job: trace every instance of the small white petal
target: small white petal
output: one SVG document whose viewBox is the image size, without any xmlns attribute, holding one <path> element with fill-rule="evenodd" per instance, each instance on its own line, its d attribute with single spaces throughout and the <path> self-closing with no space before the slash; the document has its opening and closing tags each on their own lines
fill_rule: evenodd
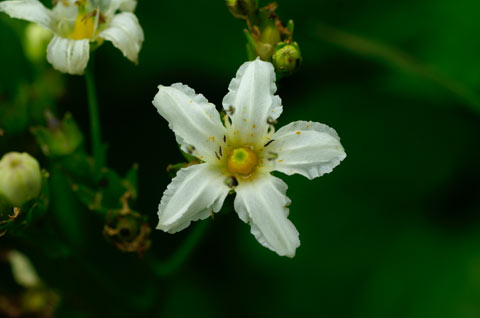
<svg viewBox="0 0 480 318">
<path fill-rule="evenodd" d="M 52 64 L 55 69 L 64 73 L 75 75 L 79 75 L 83 74 L 89 59 L 89 39 L 77 40 L 68 39 L 55 35 L 49 44 L 47 50 L 47 60 Z"/>
<path fill-rule="evenodd" d="M 40 1 L 36 0 L 10 0 L 6 1 L 0 2 L 0 10 L 6 13 L 11 17 L 29 21 L 37 23 L 48 29 L 51 29 L 51 23 L 52 19 L 50 10 L 45 7 Z"/>
<path fill-rule="evenodd" d="M 310 179 L 315 178 L 332 171 L 346 156 L 345 152 L 340 142 L 340 139 L 335 130 L 323 124 L 313 122 L 297 121 L 284 126 L 275 133 L 272 138 L 274 141 L 268 146 L 267 150 L 278 154 L 278 158 L 273 162 L 274 166 L 273 169 L 289 175 L 296 173 L 300 174 Z"/>
<path fill-rule="evenodd" d="M 40 283 L 40 279 L 34 267 L 28 258 L 22 253 L 16 250 L 10 250 L 6 255 L 7 260 L 10 262 L 13 276 L 16 282 L 22 286 L 28 288 L 37 287 Z"/>
<path fill-rule="evenodd" d="M 300 245 L 299 234 L 295 227 L 288 218 L 289 211 L 287 207 L 291 202 L 286 195 L 287 186 L 282 180 L 270 175 L 265 175 L 253 181 L 241 183 L 236 189 L 236 196 L 234 204 L 235 209 L 241 219 L 245 222 L 251 224 L 251 232 L 262 245 L 274 251 L 281 256 L 294 257 L 296 248 Z"/>
<path fill-rule="evenodd" d="M 117 48 L 130 60 L 135 63 L 138 63 L 138 55 L 144 40 L 144 34 L 136 16 L 132 13 L 128 12 L 123 12 L 114 16 L 112 20 L 108 25 L 106 29 L 101 32 L 98 36 L 103 39 L 111 41 L 113 45 Z"/>
<path fill-rule="evenodd" d="M 119 0 L 120 4 L 119 6 L 119 10 L 129 12 L 133 12 L 136 8 L 137 5 L 137 1 L 135 0 Z"/>
<path fill-rule="evenodd" d="M 218 142 L 222 141 L 226 133 L 226 130 L 221 121 L 220 116 L 214 105 L 208 102 L 204 96 L 200 94 L 195 94 L 194 90 L 183 84 L 177 83 L 167 87 L 160 85 L 159 90 L 154 99 L 153 103 L 160 115 L 166 119 L 169 123 L 169 127 L 175 132 L 177 138 L 177 142 L 182 145 L 182 150 L 186 152 L 191 152 L 200 159 L 206 161 L 216 161 L 215 152 L 218 151 Z M 190 151 L 189 146 L 193 146 Z"/>
<path fill-rule="evenodd" d="M 137 1 L 135 0 L 111 0 L 110 7 L 110 12 L 114 13 L 117 9 L 118 10 L 126 12 L 132 12 L 136 9 Z"/>
<path fill-rule="evenodd" d="M 52 12 L 53 19 L 52 20 L 54 24 L 54 29 L 55 33 L 61 35 L 65 35 L 69 34 L 73 31 L 73 27 L 76 19 L 78 15 L 78 7 L 73 3 L 79 0 L 65 0 L 63 1 L 57 1 L 57 4 L 53 7 Z"/>
<path fill-rule="evenodd" d="M 218 212 L 221 208 L 226 197 L 230 189 L 225 184 L 225 177 L 220 170 L 211 165 L 205 163 L 188 167 L 180 170 L 177 175 L 168 186 L 161 200 L 158 213 L 159 221 L 157 228 L 170 233 L 174 233 L 180 231 L 189 226 L 191 222 L 209 217 L 212 212 Z"/>
<path fill-rule="evenodd" d="M 268 118 L 277 119 L 282 112 L 281 99 L 275 95 L 276 90 L 274 69 L 272 64 L 258 59 L 251 62 L 247 62 L 242 65 L 237 72 L 236 77 L 231 82 L 229 86 L 229 93 L 223 98 L 223 107 L 229 114 L 232 106 L 235 113 L 231 114 L 232 124 L 232 128 L 230 132 L 230 137 L 237 139 L 240 143 L 249 144 L 254 144 L 259 142 L 263 142 L 269 126 L 267 123 Z"/>
</svg>

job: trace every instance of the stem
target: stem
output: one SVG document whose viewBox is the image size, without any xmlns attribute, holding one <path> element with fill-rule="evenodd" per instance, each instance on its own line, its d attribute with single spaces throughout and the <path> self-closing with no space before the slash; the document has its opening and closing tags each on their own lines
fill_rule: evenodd
<svg viewBox="0 0 480 318">
<path fill-rule="evenodd" d="M 98 106 L 98 102 L 96 94 L 95 84 L 93 74 L 93 61 L 91 61 L 89 65 L 85 71 L 85 76 L 89 108 L 91 140 L 92 152 L 95 163 L 95 171 L 96 175 L 98 175 L 105 162 L 104 154 L 101 139 L 101 130 L 99 113 Z"/>
<path fill-rule="evenodd" d="M 455 96 L 471 109 L 476 112 L 480 112 L 480 97 L 474 90 L 463 84 L 447 77 L 402 51 L 357 35 L 346 32 L 324 25 L 318 25 L 316 34 L 321 39 L 361 55 L 374 57 L 394 66 L 420 76 L 433 82 L 445 89 Z"/>
<path fill-rule="evenodd" d="M 173 254 L 169 259 L 163 262 L 158 260 L 151 256 L 146 259 L 147 262 L 153 273 L 158 277 L 163 277 L 168 276 L 172 274 L 179 269 L 182 265 L 189 257 L 205 233 L 209 223 L 204 221 L 197 224 L 182 244 Z"/>
</svg>

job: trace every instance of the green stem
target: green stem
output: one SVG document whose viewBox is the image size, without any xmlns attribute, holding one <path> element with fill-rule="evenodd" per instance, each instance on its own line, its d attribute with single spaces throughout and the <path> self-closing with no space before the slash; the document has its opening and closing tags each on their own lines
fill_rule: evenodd
<svg viewBox="0 0 480 318">
<path fill-rule="evenodd" d="M 162 262 L 156 259 L 152 256 L 147 257 L 146 260 L 153 273 L 158 277 L 163 277 L 168 276 L 172 274 L 176 271 L 181 268 L 182 264 L 187 260 L 203 236 L 209 224 L 206 220 L 198 223 L 191 232 L 182 244 L 173 254 L 168 260 Z"/>
<path fill-rule="evenodd" d="M 374 57 L 394 66 L 420 76 L 433 82 L 445 89 L 455 96 L 471 109 L 476 112 L 480 112 L 480 97 L 473 89 L 445 76 L 439 72 L 404 52 L 397 49 L 375 41 L 353 34 L 339 30 L 329 26 L 321 24 L 317 26 L 317 36 L 323 40 L 361 55 Z"/>
<path fill-rule="evenodd" d="M 95 171 L 97 176 L 104 165 L 105 161 L 102 143 L 101 140 L 101 130 L 99 113 L 98 102 L 96 94 L 95 84 L 93 74 L 93 60 L 91 62 L 85 71 L 85 76 L 87 91 L 89 108 L 91 140 L 92 152 L 95 163 Z"/>
</svg>

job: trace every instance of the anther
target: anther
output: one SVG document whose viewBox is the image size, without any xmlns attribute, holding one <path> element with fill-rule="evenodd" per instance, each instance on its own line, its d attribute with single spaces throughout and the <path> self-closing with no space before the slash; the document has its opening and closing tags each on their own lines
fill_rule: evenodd
<svg viewBox="0 0 480 318">
<path fill-rule="evenodd" d="M 278 123 L 277 119 L 276 121 L 273 117 L 268 117 L 267 120 L 267 124 L 272 125 L 276 125 Z"/>
<path fill-rule="evenodd" d="M 278 153 L 273 152 L 269 151 L 269 155 L 267 159 L 270 161 L 274 160 L 278 158 Z"/>
<path fill-rule="evenodd" d="M 238 181 L 234 176 L 230 176 L 225 179 L 225 183 L 229 188 L 233 188 L 237 186 L 238 186 Z"/>
<path fill-rule="evenodd" d="M 271 143 L 275 141 L 276 140 L 271 139 L 273 140 L 268 141 L 264 146 L 265 147 L 269 146 Z"/>
<path fill-rule="evenodd" d="M 188 145 L 186 148 L 188 154 L 193 155 L 194 150 L 195 152 L 195 147 L 191 145 Z"/>
</svg>

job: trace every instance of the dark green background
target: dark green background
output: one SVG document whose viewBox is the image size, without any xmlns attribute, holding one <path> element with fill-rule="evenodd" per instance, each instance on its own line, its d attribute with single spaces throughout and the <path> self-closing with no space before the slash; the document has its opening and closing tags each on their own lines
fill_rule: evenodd
<svg viewBox="0 0 480 318">
<path fill-rule="evenodd" d="M 302 49 L 304 64 L 297 74 L 278 83 L 278 93 L 285 107 L 278 126 L 297 120 L 319 121 L 335 128 L 341 138 L 348 157 L 330 174 L 312 181 L 299 176 L 282 177 L 289 185 L 288 195 L 291 199 L 290 218 L 300 232 L 301 244 L 294 259 L 282 258 L 257 243 L 246 224 L 240 221 L 231 208 L 232 200 L 226 200 L 226 209 L 210 221 L 207 233 L 185 265 L 174 276 L 153 281 L 136 256 L 122 254 L 102 239 L 102 222 L 93 223 L 86 234 L 94 243 L 89 258 L 100 270 L 99 279 L 77 260 L 51 261 L 25 247 L 44 280 L 63 295 L 59 317 L 155 317 L 296 316 L 390 318 L 400 317 L 471 318 L 480 317 L 480 108 L 477 96 L 480 86 L 480 5 L 474 0 L 334 1 L 279 0 L 279 15 L 283 20 L 294 19 L 296 40 Z M 155 226 L 157 206 L 170 179 L 165 170 L 167 164 L 182 161 L 174 136 L 151 103 L 159 85 L 183 82 L 202 94 L 219 107 L 232 77 L 246 58 L 243 22 L 232 17 L 221 1 L 139 1 L 136 13 L 146 35 L 139 66 L 133 65 L 108 43 L 95 52 L 95 68 L 104 140 L 109 144 L 108 165 L 123 174 L 136 161 L 140 167 L 140 196 L 137 208 Z M 1 85 L 5 88 L 29 77 L 31 72 L 9 18 L 2 14 L 0 24 Z M 71 111 L 86 133 L 89 125 L 83 77 L 66 76 L 66 92 L 58 108 Z M 173 236 L 156 230 L 152 235 L 154 253 L 166 259 L 198 223 Z M 325 26 L 363 38 L 376 49 L 370 50 L 336 36 L 329 40 L 325 36 Z M 0 151 L 24 150 L 25 146 L 9 143 L 8 148 Z"/>
</svg>

